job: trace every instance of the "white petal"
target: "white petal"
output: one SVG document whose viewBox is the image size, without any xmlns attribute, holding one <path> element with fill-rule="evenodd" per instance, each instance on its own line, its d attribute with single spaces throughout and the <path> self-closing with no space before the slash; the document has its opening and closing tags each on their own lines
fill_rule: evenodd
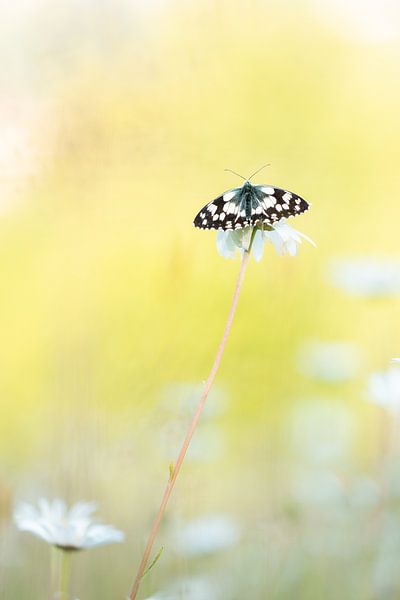
<svg viewBox="0 0 400 600">
<path fill-rule="evenodd" d="M 297 232 L 299 235 L 300 236 L 312 245 L 312 246 L 317 247 L 316 243 L 308 236 L 300 232 Z"/>
<path fill-rule="evenodd" d="M 98 546 L 110 543 L 115 543 L 123 541 L 125 536 L 122 532 L 109 525 L 92 525 L 85 536 L 84 545 L 87 548 Z"/>
<path fill-rule="evenodd" d="M 24 502 L 17 504 L 14 510 L 14 518 L 17 524 L 20 522 L 28 520 L 34 520 L 39 518 L 39 514 L 36 508 L 29 504 Z"/>
<path fill-rule="evenodd" d="M 232 238 L 233 242 L 237 248 L 242 249 L 243 249 L 243 241 L 245 233 L 245 229 L 239 229 L 232 231 Z"/>
<path fill-rule="evenodd" d="M 241 230 L 242 233 L 241 238 L 241 245 L 240 247 L 245 250 L 248 250 L 249 246 L 250 246 L 251 238 L 253 230 L 253 227 L 246 227 Z"/>
<path fill-rule="evenodd" d="M 80 501 L 73 505 L 70 509 L 67 517 L 71 520 L 87 518 L 91 516 L 92 514 L 96 510 L 97 506 L 95 502 L 90 502 Z"/>
<path fill-rule="evenodd" d="M 297 255 L 297 246 L 302 242 L 302 238 L 308 240 L 311 244 L 315 245 L 312 240 L 286 223 L 284 219 L 282 219 L 273 226 L 273 230 L 264 232 L 265 238 L 273 243 L 278 254 L 282 255 L 286 252 L 292 256 Z"/>
<path fill-rule="evenodd" d="M 227 259 L 234 258 L 235 254 L 235 249 L 236 247 L 232 237 L 233 232 L 229 231 L 218 231 L 216 243 L 217 243 L 217 250 L 220 255 Z"/>
<path fill-rule="evenodd" d="M 254 258 L 257 262 L 260 261 L 263 255 L 264 243 L 264 239 L 261 230 L 257 230 L 254 237 L 252 247 L 252 251 Z"/>
<path fill-rule="evenodd" d="M 284 247 L 284 242 L 281 236 L 278 231 L 274 230 L 270 231 L 268 231 L 264 232 L 264 236 L 267 241 L 271 241 L 273 244 L 277 253 L 277 254 L 281 255 L 285 252 L 283 251 Z"/>
<path fill-rule="evenodd" d="M 301 243 L 301 241 L 297 242 L 293 237 L 293 239 L 289 239 L 286 243 L 286 249 L 290 256 L 295 256 L 297 253 L 297 249 L 298 243 Z"/>
<path fill-rule="evenodd" d="M 248 249 L 250 243 L 253 227 L 245 227 L 245 228 L 229 231 L 219 231 L 217 234 L 217 249 L 220 255 L 221 255 L 225 258 L 233 258 L 235 255 L 235 250 L 237 249 L 241 250 Z"/>
</svg>

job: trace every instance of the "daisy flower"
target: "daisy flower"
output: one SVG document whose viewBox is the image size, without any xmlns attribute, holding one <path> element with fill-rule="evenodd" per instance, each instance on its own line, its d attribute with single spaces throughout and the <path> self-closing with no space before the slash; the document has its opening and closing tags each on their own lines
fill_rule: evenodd
<svg viewBox="0 0 400 600">
<path fill-rule="evenodd" d="M 185 556 L 196 557 L 215 553 L 226 549 L 238 543 L 241 535 L 240 526 L 234 519 L 227 515 L 223 514 L 210 514 L 192 520 L 187 523 L 176 533 L 174 546 L 177 552 Z"/>
<path fill-rule="evenodd" d="M 264 230 L 257 228 L 254 234 L 252 245 L 252 252 L 256 261 L 260 261 L 263 255 L 264 244 L 268 242 L 272 243 L 277 253 L 280 255 L 288 254 L 295 257 L 297 250 L 303 239 L 315 246 L 315 244 L 309 237 L 290 226 L 283 219 L 272 226 Z M 220 255 L 226 258 L 234 258 L 236 250 L 244 251 L 249 249 L 254 227 L 246 227 L 242 229 L 223 231 L 219 231 L 217 235 L 217 249 Z"/>
<path fill-rule="evenodd" d="M 57 499 L 50 501 L 42 497 L 38 502 L 38 507 L 25 503 L 18 504 L 14 511 L 14 520 L 19 530 L 29 532 L 45 541 L 49 544 L 65 551 L 74 551 L 91 548 L 102 545 L 117 542 L 123 542 L 124 534 L 110 525 L 104 525 L 95 522 L 92 515 L 96 508 L 95 503 L 80 501 L 68 508 L 63 500 Z"/>
</svg>

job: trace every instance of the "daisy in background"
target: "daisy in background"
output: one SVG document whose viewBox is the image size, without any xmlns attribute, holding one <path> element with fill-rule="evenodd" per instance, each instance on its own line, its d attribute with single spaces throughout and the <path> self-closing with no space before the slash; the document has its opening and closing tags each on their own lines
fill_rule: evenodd
<svg viewBox="0 0 400 600">
<path fill-rule="evenodd" d="M 397 462 L 400 454 L 400 368 L 397 366 L 391 366 L 385 371 L 372 373 L 368 381 L 367 392 L 369 400 L 383 409 L 382 420 L 382 441 L 385 453 L 386 459 L 391 462 Z"/>
<path fill-rule="evenodd" d="M 371 257 L 364 257 L 366 258 L 336 260 L 331 266 L 329 277 L 332 283 L 346 292 L 351 295 L 369 297 L 382 297 L 395 296 L 400 294 L 400 261 L 391 259 L 382 259 Z"/>
<path fill-rule="evenodd" d="M 38 507 L 24 502 L 18 504 L 14 511 L 14 520 L 19 530 L 29 532 L 61 551 L 58 572 L 58 591 L 55 596 L 61 600 L 67 600 L 68 596 L 69 564 L 69 558 L 72 552 L 112 543 L 124 541 L 124 534 L 112 526 L 98 523 L 93 519 L 93 514 L 96 509 L 96 503 L 80 501 L 68 508 L 65 502 L 61 499 L 49 500 L 42 498 L 38 502 Z"/>
<path fill-rule="evenodd" d="M 256 261 L 260 261 L 263 255 L 264 244 L 268 242 L 272 243 L 276 251 L 280 255 L 288 254 L 291 256 L 296 256 L 298 247 L 304 239 L 315 247 L 315 243 L 307 236 L 289 225 L 283 219 L 271 226 L 265 229 L 255 228 L 251 226 L 240 229 L 229 231 L 219 231 L 217 234 L 217 249 L 220 255 L 226 258 L 234 258 L 236 250 L 243 251 L 248 250 L 251 244 L 252 253 Z"/>
<path fill-rule="evenodd" d="M 220 584 L 212 578 L 206 575 L 199 574 L 195 576 L 178 578 L 170 582 L 167 587 L 166 591 L 156 593 L 156 594 L 146 598 L 146 600 L 222 600 L 226 598 Z"/>
<path fill-rule="evenodd" d="M 204 515 L 189 521 L 185 524 L 180 526 L 176 532 L 174 538 L 174 548 L 180 554 L 187 557 L 196 558 L 220 552 L 234 546 L 239 542 L 241 535 L 241 528 L 236 520 L 232 517 L 226 514 L 216 514 Z"/>
<path fill-rule="evenodd" d="M 361 360 L 360 351 L 358 347 L 355 343 L 347 341 L 331 341 L 307 340 L 301 344 L 297 353 L 297 369 L 304 375 L 328 383 L 342 383 L 350 380 L 357 375 L 361 365 Z"/>
<path fill-rule="evenodd" d="M 381 406 L 389 411 L 396 413 L 400 413 L 400 368 L 395 366 L 391 366 L 386 371 L 376 372 L 370 375 L 368 383 L 368 396 L 371 402 Z"/>
</svg>

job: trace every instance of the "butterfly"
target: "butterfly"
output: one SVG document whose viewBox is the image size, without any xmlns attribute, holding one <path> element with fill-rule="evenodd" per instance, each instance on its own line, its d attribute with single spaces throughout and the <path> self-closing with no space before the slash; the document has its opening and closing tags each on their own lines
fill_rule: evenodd
<svg viewBox="0 0 400 600">
<path fill-rule="evenodd" d="M 309 209 L 309 203 L 297 194 L 271 185 L 254 185 L 249 181 L 258 171 L 247 179 L 239 175 L 244 181 L 243 185 L 229 190 L 210 202 L 201 209 L 193 221 L 194 226 L 203 229 L 235 230 L 250 226 L 272 226 L 281 219 L 298 215 Z"/>
</svg>

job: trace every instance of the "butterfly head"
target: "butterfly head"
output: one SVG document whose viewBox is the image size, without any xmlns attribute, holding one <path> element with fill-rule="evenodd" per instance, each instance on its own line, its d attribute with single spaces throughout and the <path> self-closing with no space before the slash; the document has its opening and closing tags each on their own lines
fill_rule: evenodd
<svg viewBox="0 0 400 600">
<path fill-rule="evenodd" d="M 246 190 L 247 189 L 249 189 L 253 187 L 252 183 L 248 180 L 245 180 L 244 184 L 243 184 L 242 188 Z"/>
</svg>

